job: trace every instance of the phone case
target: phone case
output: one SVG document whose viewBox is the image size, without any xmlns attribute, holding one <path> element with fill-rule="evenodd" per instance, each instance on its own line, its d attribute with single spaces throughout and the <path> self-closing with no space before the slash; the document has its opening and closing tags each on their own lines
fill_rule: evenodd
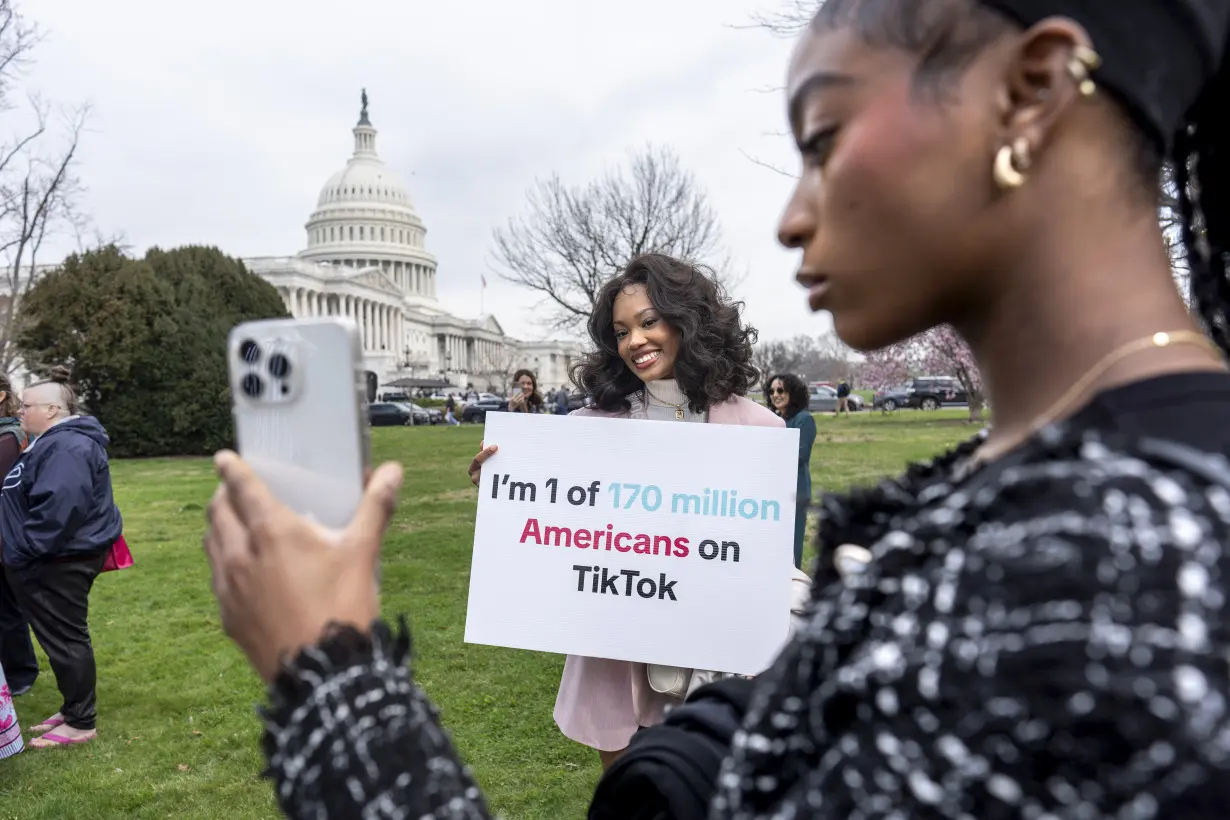
<svg viewBox="0 0 1230 820">
<path fill-rule="evenodd" d="M 228 358 L 238 451 L 282 503 L 330 528 L 343 528 L 352 518 L 361 496 L 370 447 L 360 343 L 356 326 L 351 321 L 337 317 L 263 320 L 236 325 L 228 337 Z"/>
</svg>

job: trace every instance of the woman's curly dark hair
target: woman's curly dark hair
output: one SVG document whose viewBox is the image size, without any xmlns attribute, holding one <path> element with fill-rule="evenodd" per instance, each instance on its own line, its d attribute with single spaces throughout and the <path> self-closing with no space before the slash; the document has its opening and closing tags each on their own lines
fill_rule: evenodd
<svg viewBox="0 0 1230 820">
<path fill-rule="evenodd" d="M 644 382 L 627 366 L 619 354 L 613 326 L 613 309 L 617 296 L 633 285 L 645 285 L 650 302 L 665 322 L 679 333 L 679 347 L 673 375 L 693 412 L 701 413 L 733 396 L 744 396 L 759 377 L 752 361 L 757 330 L 742 323 L 741 311 L 744 303 L 732 300 L 712 275 L 695 266 L 663 254 L 644 254 L 632 260 L 625 269 L 606 283 L 597 296 L 587 327 L 595 348 L 573 367 L 572 379 L 592 398 L 594 407 L 607 413 L 630 410 L 629 395 L 644 389 Z"/>
<path fill-rule="evenodd" d="M 787 421 L 800 412 L 808 409 L 810 401 L 807 387 L 799 377 L 790 373 L 779 373 L 766 380 L 764 384 L 764 394 L 766 407 Z M 783 413 L 778 413 L 772 402 L 771 387 L 774 381 L 781 381 L 783 387 L 786 391 L 789 401 Z"/>
<path fill-rule="evenodd" d="M 518 384 L 523 376 L 529 376 L 533 385 L 533 389 L 531 393 L 527 398 L 527 405 L 533 408 L 535 412 L 539 411 L 543 405 L 544 401 L 539 392 L 537 379 L 533 371 L 526 369 L 519 369 L 514 375 L 512 382 L 514 385 Z"/>
</svg>

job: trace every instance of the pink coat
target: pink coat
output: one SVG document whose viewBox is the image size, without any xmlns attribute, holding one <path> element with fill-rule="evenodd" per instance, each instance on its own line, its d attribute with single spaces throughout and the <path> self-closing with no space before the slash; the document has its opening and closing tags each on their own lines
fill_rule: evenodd
<svg viewBox="0 0 1230 820">
<path fill-rule="evenodd" d="M 626 748 L 633 734 L 642 726 L 651 726 L 662 722 L 666 707 L 678 703 L 677 699 L 653 691 L 648 685 L 646 664 L 570 655 L 566 659 L 554 713 L 555 721 L 565 736 L 584 745 L 604 751 L 618 751 Z M 714 424 L 783 427 L 784 421 L 768 409 L 743 397 L 734 397 L 709 409 L 708 422 Z M 570 415 L 597 417 L 629 418 L 628 412 L 612 413 L 585 408 Z"/>
</svg>

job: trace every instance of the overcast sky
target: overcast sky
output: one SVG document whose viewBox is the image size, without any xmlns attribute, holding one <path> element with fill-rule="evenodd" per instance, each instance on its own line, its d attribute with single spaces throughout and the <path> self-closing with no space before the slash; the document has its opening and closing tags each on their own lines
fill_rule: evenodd
<svg viewBox="0 0 1230 820">
<path fill-rule="evenodd" d="M 626 0 L 618 4 L 565 0 L 436 0 L 357 0 L 346 4 L 316 0 L 217 0 L 207 5 L 147 0 L 26 0 L 20 8 L 46 32 L 28 79 L 28 87 L 63 106 L 86 102 L 94 109 L 80 158 L 89 211 L 101 230 L 122 233 L 135 250 L 191 243 L 215 244 L 233 256 L 292 255 L 305 246 L 304 224 L 326 179 L 350 157 L 361 88 L 366 86 L 382 159 L 404 180 L 428 231 L 427 248 L 438 257 L 439 294 L 446 307 L 466 317 L 479 314 L 480 274 L 487 270 L 486 306 L 510 333 L 529 339 L 546 335 L 534 322 L 533 297 L 489 274 L 492 230 L 523 209 L 525 194 L 537 178 L 558 171 L 567 182 L 584 183 L 649 141 L 672 146 L 705 188 L 720 215 L 727 245 L 749 274 L 739 293 L 763 339 L 824 332 L 828 319 L 807 313 L 803 291 L 791 281 L 797 260 L 774 242 L 775 224 L 792 181 L 745 159 L 744 153 L 792 171 L 797 165 L 784 131 L 784 106 L 779 92 L 791 43 L 741 26 L 775 0 Z"/>
</svg>

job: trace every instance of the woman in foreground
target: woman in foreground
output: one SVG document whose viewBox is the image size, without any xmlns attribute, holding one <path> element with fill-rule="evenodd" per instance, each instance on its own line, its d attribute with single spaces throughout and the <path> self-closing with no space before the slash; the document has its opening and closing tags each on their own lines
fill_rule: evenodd
<svg viewBox="0 0 1230 820">
<path fill-rule="evenodd" d="M 759 679 L 712 796 L 711 818 L 1221 818 L 1230 802 L 1226 580 L 1230 575 L 1230 380 L 1222 360 L 1229 345 L 1230 137 L 1228 76 L 1221 70 L 1230 6 L 1226 0 L 995 0 L 829 0 L 798 46 L 788 77 L 789 117 L 805 166 L 779 229 L 784 244 L 802 250 L 801 280 L 814 309 L 831 310 L 839 336 L 859 350 L 885 346 L 939 323 L 952 323 L 978 358 L 996 416 L 995 431 L 879 487 L 825 500 L 811 620 Z M 378 621 L 370 574 L 396 490 L 396 466 L 377 472 L 361 513 L 337 549 L 266 496 L 242 462 L 224 453 L 209 547 L 226 625 L 270 680 L 279 672 L 267 746 L 284 808 L 295 817 L 397 812 L 431 818 L 485 817 L 483 801 L 405 668 L 408 637 L 392 643 Z M 1160 161 L 1176 161 L 1195 303 L 1213 341 L 1202 335 L 1175 291 L 1156 215 Z M 305 544 L 324 562 L 359 563 L 363 608 L 304 585 L 285 585 L 284 607 L 267 616 L 263 580 L 303 554 Z M 611 816 L 609 801 L 633 796 L 612 771 L 601 785 L 590 816 Z M 350 717 L 316 746 L 314 730 L 361 701 L 374 725 Z"/>
</svg>

